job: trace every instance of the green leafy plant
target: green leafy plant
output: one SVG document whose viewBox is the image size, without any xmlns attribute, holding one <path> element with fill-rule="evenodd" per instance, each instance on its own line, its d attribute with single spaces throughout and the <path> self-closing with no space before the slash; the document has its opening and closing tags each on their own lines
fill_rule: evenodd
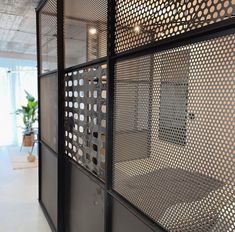
<svg viewBox="0 0 235 232">
<path fill-rule="evenodd" d="M 33 126 L 36 121 L 37 121 L 38 117 L 38 103 L 32 95 L 26 91 L 24 92 L 26 93 L 27 105 L 25 106 L 21 106 L 21 108 L 16 110 L 16 115 L 22 115 L 23 119 L 24 127 L 24 135 L 29 135 L 33 133 Z"/>
</svg>

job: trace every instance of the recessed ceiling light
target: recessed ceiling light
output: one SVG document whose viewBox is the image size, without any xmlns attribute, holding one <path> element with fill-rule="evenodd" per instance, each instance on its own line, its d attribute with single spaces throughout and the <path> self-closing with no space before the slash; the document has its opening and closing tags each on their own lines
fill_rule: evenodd
<svg viewBox="0 0 235 232">
<path fill-rule="evenodd" d="M 141 31 L 141 27 L 137 25 L 137 26 L 134 27 L 134 31 L 137 33 L 139 33 Z"/>
<path fill-rule="evenodd" d="M 89 29 L 89 34 L 93 35 L 97 34 L 97 29 L 93 27 Z"/>
</svg>

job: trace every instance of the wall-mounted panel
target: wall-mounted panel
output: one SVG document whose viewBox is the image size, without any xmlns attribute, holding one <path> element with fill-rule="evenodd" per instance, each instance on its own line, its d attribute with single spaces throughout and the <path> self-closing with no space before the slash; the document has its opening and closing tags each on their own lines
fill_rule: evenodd
<svg viewBox="0 0 235 232">
<path fill-rule="evenodd" d="M 234 231 L 234 213 L 233 192 L 235 176 L 234 167 L 234 147 L 235 139 L 234 122 L 235 112 L 234 51 L 235 35 L 229 35 L 172 49 L 118 62 L 115 69 L 114 129 L 114 179 L 113 188 L 155 221 L 161 224 L 170 231 L 199 231 L 203 232 L 216 231 Z M 145 155 L 136 160 L 131 157 L 138 157 L 137 153 L 142 153 L 143 149 L 134 149 L 140 145 L 139 138 L 143 132 L 132 123 L 136 117 L 139 125 L 145 125 L 149 135 L 143 139 L 148 148 Z M 142 94 L 136 94 L 138 90 L 131 83 L 143 83 L 144 80 L 147 86 L 151 86 L 152 90 L 142 88 Z M 127 140 L 120 140 L 120 129 L 127 128 L 126 121 L 132 129 L 133 133 L 126 132 Z M 142 75 L 135 74 L 140 70 L 144 71 Z M 123 153 L 127 157 L 123 161 Z"/>
<path fill-rule="evenodd" d="M 57 225 L 57 190 L 58 192 L 57 185 L 57 178 L 58 174 L 57 163 L 57 158 L 55 154 L 43 144 L 41 144 L 41 200 L 49 215 L 56 229 Z"/>
<path fill-rule="evenodd" d="M 73 66 L 100 58 L 106 56 L 107 51 L 107 0 L 66 0 L 65 3 L 65 19 L 64 17 L 65 25 L 64 23 L 65 37 L 64 39 L 65 43 L 65 67 L 69 67 Z"/>
<path fill-rule="evenodd" d="M 45 73 L 57 69 L 57 0 L 48 0 L 42 9 L 39 14 L 39 28 L 40 26 L 39 32 L 40 52 L 40 56 L 41 68 L 40 73 Z"/>
<path fill-rule="evenodd" d="M 142 1 L 136 0 L 116 0 L 116 41 L 115 41 L 117 53 L 142 46 L 153 42 L 162 40 L 166 38 L 172 37 L 221 21 L 225 21 L 233 16 L 235 12 L 235 1 L 231 0 L 226 0 L 222 1 L 216 0 L 182 0 L 178 1 L 160 0 L 146 0 Z"/>
<path fill-rule="evenodd" d="M 102 188 L 97 184 L 89 177 L 85 174 L 74 164 L 67 160 L 66 163 L 66 207 L 68 210 L 68 217 L 66 223 L 66 232 L 104 232 L 104 192 Z"/>
<path fill-rule="evenodd" d="M 58 142 L 58 99 L 57 95 L 58 91 L 57 82 L 58 82 L 57 73 L 54 73 L 44 77 L 40 78 L 40 96 L 41 102 L 40 100 L 41 108 L 40 112 L 41 134 L 41 140 L 43 141 L 55 151 L 57 152 Z"/>
<path fill-rule="evenodd" d="M 66 139 L 65 143 L 66 149 L 65 153 L 79 164 L 83 166 L 104 181 L 105 175 L 106 131 L 106 100 L 107 64 L 98 65 L 82 69 L 78 69 L 65 74 L 65 135 Z"/>
</svg>

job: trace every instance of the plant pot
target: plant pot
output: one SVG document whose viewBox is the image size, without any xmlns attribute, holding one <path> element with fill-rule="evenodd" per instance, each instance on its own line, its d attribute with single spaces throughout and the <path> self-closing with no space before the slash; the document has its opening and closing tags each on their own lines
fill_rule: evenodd
<svg viewBox="0 0 235 232">
<path fill-rule="evenodd" d="M 36 159 L 36 157 L 30 153 L 29 153 L 27 157 L 27 161 L 30 162 L 34 162 Z"/>
<path fill-rule="evenodd" d="M 29 134 L 31 135 L 23 135 L 23 146 L 27 147 L 31 147 L 33 145 L 34 139 L 34 134 Z"/>
</svg>

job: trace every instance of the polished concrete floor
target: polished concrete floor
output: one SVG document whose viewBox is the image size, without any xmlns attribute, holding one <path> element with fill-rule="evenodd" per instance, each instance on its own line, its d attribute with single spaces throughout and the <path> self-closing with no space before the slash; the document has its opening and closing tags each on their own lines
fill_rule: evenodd
<svg viewBox="0 0 235 232">
<path fill-rule="evenodd" d="M 27 153 L 28 149 L 24 148 L 21 154 L 18 147 L 0 147 L 0 232 L 51 232 L 50 228 L 45 218 L 39 205 L 37 200 L 38 192 L 38 172 L 37 168 L 33 168 L 20 170 L 13 170 L 11 165 L 10 156 L 12 154 L 19 154 L 23 155 Z"/>
</svg>

